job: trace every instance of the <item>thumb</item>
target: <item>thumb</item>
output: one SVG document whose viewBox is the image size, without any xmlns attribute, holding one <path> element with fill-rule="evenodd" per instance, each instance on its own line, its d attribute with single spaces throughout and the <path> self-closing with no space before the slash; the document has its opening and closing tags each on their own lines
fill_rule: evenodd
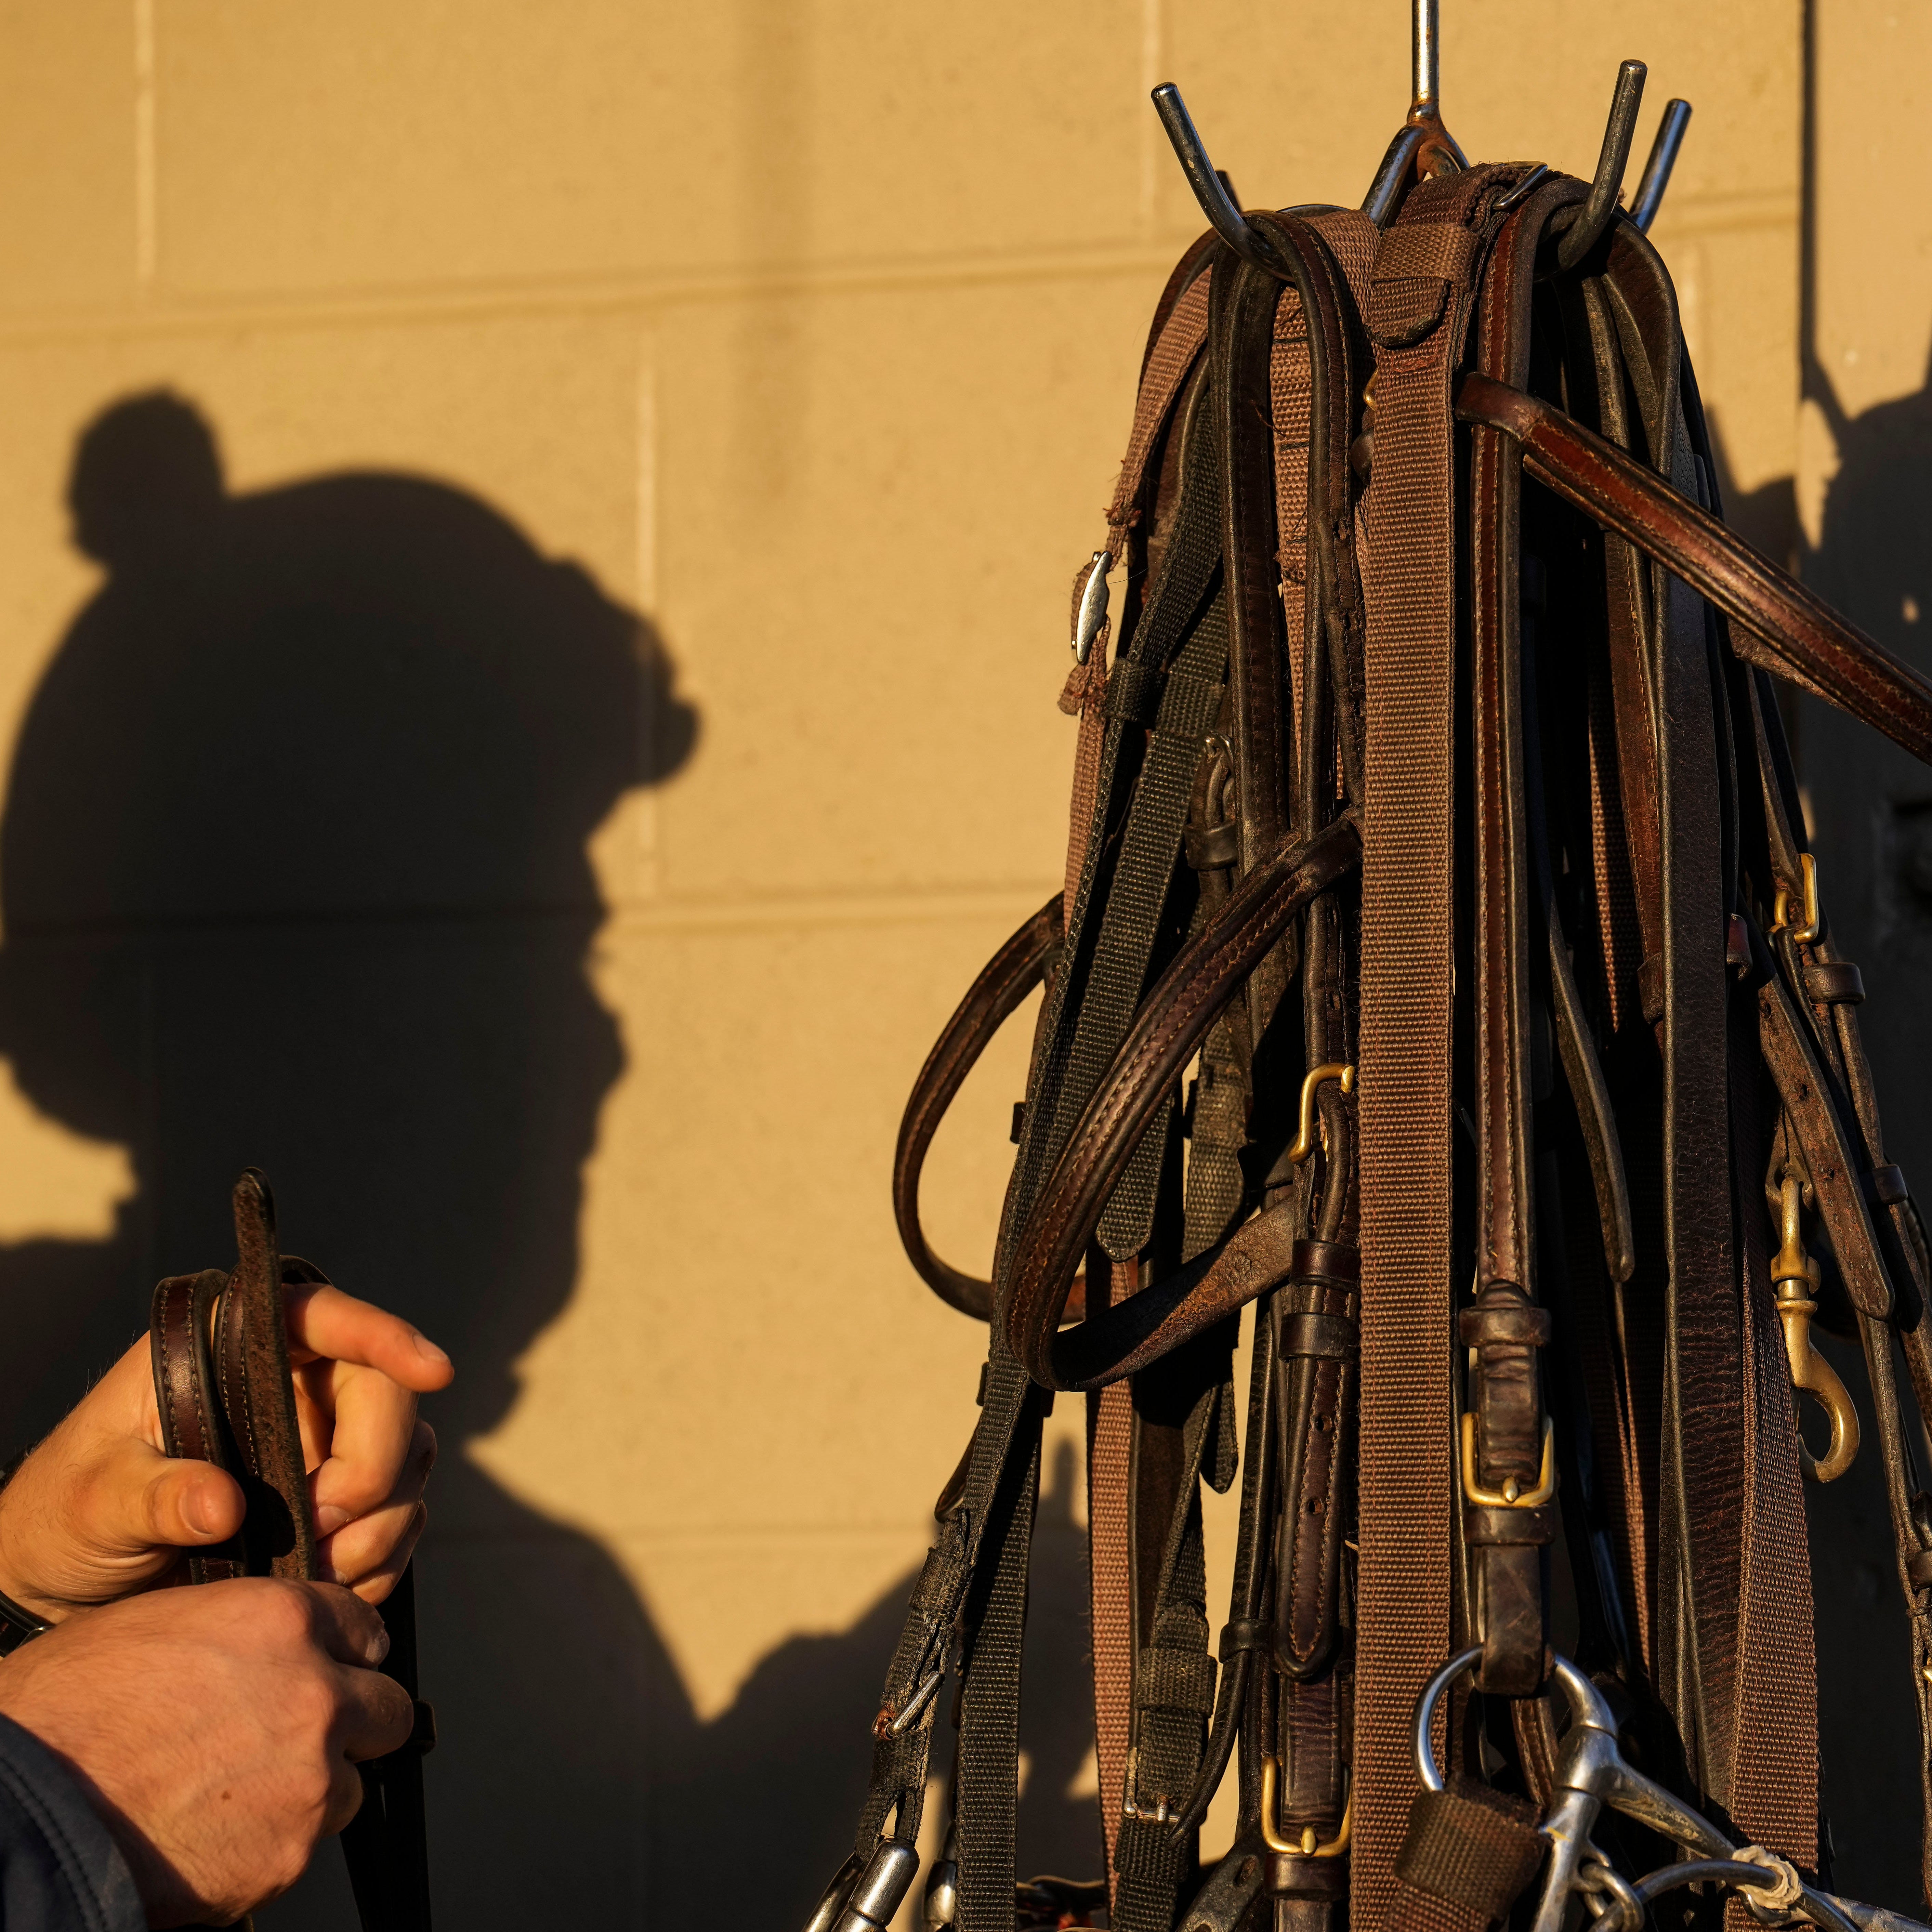
<svg viewBox="0 0 1932 1932">
<path fill-rule="evenodd" d="M 242 1492 L 233 1478 L 211 1464 L 192 1459 L 169 1459 L 147 1444 L 130 1439 L 120 1444 L 92 1488 L 98 1507 L 91 1511 L 92 1538 L 122 1556 L 136 1556 L 154 1548 L 197 1548 L 226 1539 L 239 1531 L 246 1509 Z"/>
</svg>

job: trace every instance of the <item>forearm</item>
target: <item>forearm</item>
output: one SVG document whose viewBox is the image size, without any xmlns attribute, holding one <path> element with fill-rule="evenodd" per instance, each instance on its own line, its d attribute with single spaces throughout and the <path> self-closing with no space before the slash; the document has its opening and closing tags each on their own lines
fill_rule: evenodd
<svg viewBox="0 0 1932 1932">
<path fill-rule="evenodd" d="M 0 1932 L 140 1932 L 148 1922 L 129 1868 L 80 1786 L 64 1762 L 28 1732 L 0 1716 Z"/>
</svg>

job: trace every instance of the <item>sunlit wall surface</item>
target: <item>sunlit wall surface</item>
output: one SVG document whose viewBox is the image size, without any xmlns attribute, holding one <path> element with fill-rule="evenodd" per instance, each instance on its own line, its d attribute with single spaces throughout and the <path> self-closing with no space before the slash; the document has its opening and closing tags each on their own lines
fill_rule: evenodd
<svg viewBox="0 0 1932 1932">
<path fill-rule="evenodd" d="M 445 1741 L 428 1767 L 440 1919 L 472 1932 L 535 1924 L 794 1926 L 842 1853 L 868 1760 L 868 1720 L 932 1502 L 970 1430 L 980 1334 L 928 1296 L 898 1252 L 886 1186 L 899 1105 L 932 1037 L 980 962 L 1058 878 L 1072 728 L 1058 712 L 1070 576 L 1099 538 L 1151 303 L 1198 223 L 1145 98 L 1170 78 L 1250 202 L 1356 202 L 1407 100 L 1407 8 L 1159 0 L 950 8 L 662 0 L 11 0 L 0 14 L 0 1206 L 6 1430 L 29 1438 L 138 1328 L 158 1275 L 224 1262 L 226 1186 L 244 1162 L 272 1176 L 287 1246 L 417 1318 L 458 1358 L 421 1576 L 425 1677 Z M 1799 395 L 1804 20 L 1793 0 L 1620 5 L 1445 0 L 1444 106 L 1470 153 L 1592 170 L 1618 59 L 1652 64 L 1639 153 L 1670 94 L 1697 110 L 1658 237 L 1672 263 L 1733 492 L 1774 542 L 1822 504 L 1835 432 Z M 1820 0 L 1832 130 L 1818 202 L 1851 410 L 1918 389 L 1928 337 L 1927 156 L 1910 88 L 1932 36 L 1920 10 Z M 1082 1727 L 1077 1403 L 1053 1418 L 1036 1600 L 1022 1856 L 1034 1868 L 1092 1866 L 1090 1726 Z M 984 1270 L 1024 1069 L 1017 1022 L 934 1150 L 926 1207 L 942 1251 Z M 267 1927 L 349 1923 L 334 1853 Z M 1863 88 L 1905 90 L 1868 118 Z"/>
</svg>

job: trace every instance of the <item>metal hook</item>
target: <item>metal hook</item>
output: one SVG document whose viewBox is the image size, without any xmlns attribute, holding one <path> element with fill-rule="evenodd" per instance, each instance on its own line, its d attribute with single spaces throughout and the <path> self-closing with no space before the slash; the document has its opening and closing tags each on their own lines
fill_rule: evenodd
<svg viewBox="0 0 1932 1932">
<path fill-rule="evenodd" d="M 1245 260 L 1268 273 L 1281 275 L 1286 273 L 1276 252 L 1266 238 L 1246 220 L 1211 162 L 1176 86 L 1166 82 L 1154 89 L 1150 98 L 1201 208 L 1216 232 Z"/>
<path fill-rule="evenodd" d="M 1786 1168 L 1780 1182 L 1780 1249 L 1771 1263 L 1775 1304 L 1783 1328 L 1793 1389 L 1810 1394 L 1826 1412 L 1831 1431 L 1826 1456 L 1814 1458 L 1800 1437 L 1798 1447 L 1804 1474 L 1821 1484 L 1835 1480 L 1850 1468 L 1860 1448 L 1861 1431 L 1857 1408 L 1839 1376 L 1816 1348 L 1810 1337 L 1810 1322 L 1816 1312 L 1819 1264 L 1808 1256 L 1801 1238 L 1804 1173 L 1795 1165 Z"/>
<path fill-rule="evenodd" d="M 1588 197 L 1558 244 L 1557 259 L 1561 268 L 1572 268 L 1597 242 L 1612 220 L 1624 176 L 1647 73 L 1645 62 L 1626 59 L 1620 68 L 1602 148 Z"/>
<path fill-rule="evenodd" d="M 1406 122 L 1388 148 L 1361 207 L 1378 226 L 1384 226 L 1394 213 L 1409 182 L 1467 170 L 1468 160 L 1442 120 L 1439 94 L 1439 0 L 1412 0 L 1412 103 Z"/>
<path fill-rule="evenodd" d="M 1692 112 L 1690 104 L 1681 98 L 1673 98 L 1666 106 L 1630 211 L 1631 220 L 1640 231 L 1648 231 L 1667 188 Z"/>
</svg>

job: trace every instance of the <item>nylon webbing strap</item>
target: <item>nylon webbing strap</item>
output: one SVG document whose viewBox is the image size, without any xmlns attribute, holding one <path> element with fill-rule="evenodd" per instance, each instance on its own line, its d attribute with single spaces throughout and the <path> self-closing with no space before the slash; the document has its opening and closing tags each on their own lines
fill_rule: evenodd
<svg viewBox="0 0 1932 1932">
<path fill-rule="evenodd" d="M 1119 1802 L 1130 1742 L 1132 1647 L 1129 1506 L 1132 1418 L 1131 1385 L 1124 1379 L 1088 1394 L 1090 1592 L 1097 1768 L 1110 1904 L 1114 1895 L 1120 1826 Z M 1099 1306 L 1090 1285 L 1095 1280 L 1090 1249 L 1089 1308 Z"/>
<path fill-rule="evenodd" d="M 1009 1460 L 1006 1481 L 995 1505 L 1000 1516 L 989 1528 L 996 1558 L 978 1581 L 985 1590 L 983 1605 L 968 1599 L 968 1621 L 973 1634 L 964 1664 L 958 1768 L 954 1804 L 959 1852 L 958 1924 L 963 1932 L 1010 1932 L 1012 1924 L 1020 1691 L 1029 1560 L 1039 1475 L 1041 1405 L 1032 1398 Z"/>
<path fill-rule="evenodd" d="M 1407 262 L 1400 278 L 1372 278 L 1367 321 L 1376 349 L 1373 469 L 1364 506 L 1366 732 L 1358 1088 L 1362 1263 L 1356 1733 L 1352 1796 L 1352 1923 L 1379 1927 L 1388 1910 L 1414 1784 L 1410 1719 L 1418 1693 L 1450 1652 L 1453 1416 L 1450 1133 L 1454 753 L 1456 599 L 1450 380 L 1470 308 L 1468 282 L 1418 279 Z M 1484 169 L 1420 184 L 1408 195 L 1390 237 L 1409 224 L 1471 224 L 1498 175 Z"/>
<path fill-rule="evenodd" d="M 1206 1579 L 1199 1484 L 1205 1463 L 1217 1488 L 1225 1489 L 1234 1474 L 1226 1419 L 1230 1360 L 1226 1345 L 1207 1337 L 1147 1372 L 1173 1384 L 1198 1373 L 1204 1379 L 1186 1416 L 1180 1479 L 1166 1539 L 1148 1642 L 1140 1651 L 1134 1683 L 1134 1741 L 1126 1791 L 1136 1815 L 1123 1818 L 1117 1847 L 1118 1875 L 1111 1921 L 1117 1932 L 1170 1932 L 1178 1888 L 1192 1856 L 1192 1844 L 1177 1841 L 1169 1822 L 1193 1786 L 1214 1701 L 1216 1666 L 1207 1650 Z"/>
<path fill-rule="evenodd" d="M 1204 268 L 1180 294 L 1150 345 L 1143 373 L 1127 451 L 1107 514 L 1106 551 L 1115 566 L 1128 554 L 1129 531 L 1138 515 L 1147 462 L 1206 338 L 1211 270 Z M 1106 693 L 1107 646 L 1112 620 L 1108 620 L 1094 640 L 1087 663 L 1074 668 L 1061 700 L 1062 709 L 1078 713 L 1079 728 L 1072 796 L 1064 907 L 1070 920 L 1082 871 L 1096 793 L 1106 722 L 1102 706 Z M 1086 572 L 1076 577 L 1076 608 Z"/>
<path fill-rule="evenodd" d="M 1483 1786 L 1460 1782 L 1448 1790 L 1418 1795 L 1395 1868 L 1397 1881 L 1388 1932 L 1478 1932 L 1504 1918 L 1537 1872 L 1546 1850 L 1534 1806 Z"/>
<path fill-rule="evenodd" d="M 1030 1496 L 1037 1474 L 1038 1417 L 1025 1372 L 1006 1348 L 997 1314 L 992 1326 L 986 1396 L 962 1499 L 922 1570 L 886 1680 L 871 1784 L 855 1849 L 868 1856 L 888 1816 L 898 1838 L 916 1835 L 937 1699 L 902 1737 L 891 1735 L 891 1721 L 943 1661 L 956 1628 L 972 1646 L 962 1714 L 956 1816 L 962 1852 L 960 1932 L 1008 1932 L 1012 1917 L 1012 1815 L 1017 1790 L 1016 1718 L 1026 1563 L 1033 1522 Z M 1052 982 L 995 1264 L 996 1292 L 1004 1294 L 1007 1242 L 1024 1220 L 1084 1100 L 1108 1063 L 1142 990 L 1153 933 L 1118 914 L 1117 878 L 1096 939 L 1088 933 L 1106 842 L 1089 837 L 1066 927 L 1066 967 Z M 1159 766 L 1162 784 L 1121 760 L 1122 746 L 1167 714 L 1165 671 L 1178 652 L 1177 705 L 1186 710 L 1213 708 L 1186 688 L 1198 674 L 1186 648 L 1202 626 L 1218 563 L 1213 439 L 1190 435 L 1183 456 L 1184 504 L 1148 606 L 1115 669 L 1132 668 L 1118 704 L 1112 698 L 1095 787 L 1093 827 L 1118 823 L 1123 786 L 1134 784 L 1122 842 L 1135 846 L 1136 822 L 1172 814 L 1179 831 L 1192 771 Z M 1156 921 L 1174 864 L 1172 853 L 1146 916 Z M 1111 1010 L 1130 986 L 1116 1022 Z"/>
</svg>

